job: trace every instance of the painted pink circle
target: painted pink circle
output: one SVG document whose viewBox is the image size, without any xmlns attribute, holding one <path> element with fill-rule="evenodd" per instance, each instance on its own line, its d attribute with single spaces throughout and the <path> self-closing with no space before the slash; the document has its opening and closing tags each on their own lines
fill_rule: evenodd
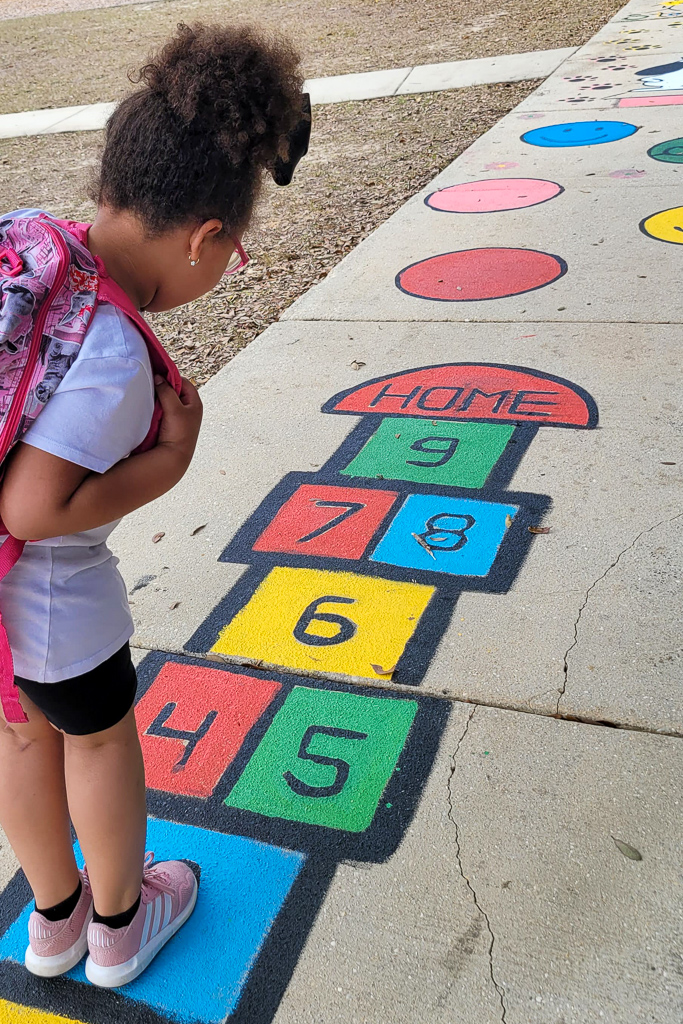
<svg viewBox="0 0 683 1024">
<path fill-rule="evenodd" d="M 548 201 L 563 192 L 562 186 L 550 180 L 527 178 L 499 178 L 497 179 L 486 179 L 454 185 L 433 193 L 427 197 L 426 204 L 433 209 L 444 212 L 457 213 L 487 213 L 519 209 L 532 206 Z"/>
</svg>

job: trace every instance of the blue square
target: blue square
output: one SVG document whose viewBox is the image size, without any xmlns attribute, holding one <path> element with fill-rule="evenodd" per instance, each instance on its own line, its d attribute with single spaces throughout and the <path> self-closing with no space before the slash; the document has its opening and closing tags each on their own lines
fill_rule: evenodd
<svg viewBox="0 0 683 1024">
<path fill-rule="evenodd" d="M 202 867 L 197 908 L 186 923 L 139 978 L 117 991 L 125 998 L 148 1005 L 158 1012 L 181 1022 L 201 1022 L 205 1024 L 222 1024 L 235 1009 L 252 967 L 272 925 L 305 861 L 305 855 L 240 837 L 205 830 L 185 824 L 148 819 L 148 844 L 159 860 L 182 858 L 195 861 Z M 27 923 L 33 905 L 29 905 L 0 940 L 0 959 L 23 963 L 27 939 Z M 66 976 L 87 985 L 83 961 Z M 82 865 L 80 850 L 76 847 L 77 858 Z"/>
<path fill-rule="evenodd" d="M 436 495 L 410 495 L 401 507 L 370 557 L 372 561 L 410 568 L 462 576 L 486 576 L 490 570 L 509 524 L 518 511 L 518 507 L 465 498 L 443 497 Z"/>
</svg>

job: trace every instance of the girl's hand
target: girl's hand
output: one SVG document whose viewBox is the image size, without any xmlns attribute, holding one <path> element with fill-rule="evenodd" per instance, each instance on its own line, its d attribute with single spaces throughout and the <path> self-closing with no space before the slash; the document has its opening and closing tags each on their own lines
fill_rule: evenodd
<svg viewBox="0 0 683 1024">
<path fill-rule="evenodd" d="M 147 451 L 124 459 L 103 474 L 98 474 L 24 443 L 18 444 L 8 463 L 0 494 L 0 514 L 7 529 L 19 540 L 61 536 L 92 529 L 107 524 L 156 499 L 177 484 L 189 466 L 196 444 L 202 417 L 202 404 L 196 389 L 189 381 L 183 379 L 180 397 L 162 378 L 155 381 L 163 412 L 158 445 Z"/>
<path fill-rule="evenodd" d="M 181 394 L 177 395 L 173 388 L 160 376 L 155 376 L 156 393 L 162 407 L 163 416 L 161 421 L 158 444 L 173 448 L 185 459 L 188 466 L 195 449 L 202 420 L 203 408 L 197 389 L 188 379 L 182 378 Z"/>
</svg>

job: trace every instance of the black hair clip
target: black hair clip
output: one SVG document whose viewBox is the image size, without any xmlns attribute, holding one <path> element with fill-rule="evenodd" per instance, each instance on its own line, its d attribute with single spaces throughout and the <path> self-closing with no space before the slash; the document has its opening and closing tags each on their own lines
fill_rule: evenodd
<svg viewBox="0 0 683 1024">
<path fill-rule="evenodd" d="M 280 186 L 286 186 L 291 182 L 297 165 L 301 159 L 308 151 L 311 132 L 312 120 L 310 94 L 304 93 L 302 99 L 302 118 L 286 138 L 286 157 L 278 156 L 275 161 L 272 172 L 272 176 L 276 184 Z"/>
</svg>

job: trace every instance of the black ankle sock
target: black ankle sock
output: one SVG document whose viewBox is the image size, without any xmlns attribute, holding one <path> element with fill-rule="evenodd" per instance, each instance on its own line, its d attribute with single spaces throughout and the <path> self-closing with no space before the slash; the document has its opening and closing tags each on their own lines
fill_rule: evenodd
<svg viewBox="0 0 683 1024">
<path fill-rule="evenodd" d="M 131 923 L 140 905 L 141 899 L 140 894 L 132 907 L 128 910 L 116 915 L 107 916 L 99 915 L 95 909 L 93 912 L 93 922 L 103 924 L 114 929 L 126 927 Z"/>
<path fill-rule="evenodd" d="M 37 912 L 53 923 L 62 920 L 71 916 L 80 898 L 82 890 L 82 882 L 79 880 L 78 886 L 73 894 L 66 899 L 52 907 L 43 910 L 36 907 Z"/>
</svg>

